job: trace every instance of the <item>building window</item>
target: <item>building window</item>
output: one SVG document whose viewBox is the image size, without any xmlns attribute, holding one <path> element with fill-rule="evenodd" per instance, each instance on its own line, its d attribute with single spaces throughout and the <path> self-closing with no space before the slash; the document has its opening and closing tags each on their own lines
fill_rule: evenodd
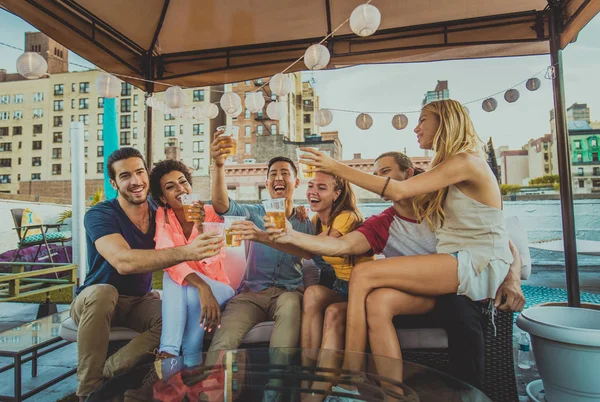
<svg viewBox="0 0 600 402">
<path fill-rule="evenodd" d="M 53 148 L 52 151 L 52 159 L 61 159 L 62 157 L 62 148 Z"/>
<path fill-rule="evenodd" d="M 576 141 L 575 142 L 575 148 L 577 149 L 581 149 L 581 142 L 582 141 L 578 140 Z"/>
<path fill-rule="evenodd" d="M 54 96 L 59 96 L 64 95 L 64 84 L 55 84 L 54 87 Z"/>
<path fill-rule="evenodd" d="M 257 134 L 259 135 L 263 135 L 264 126 L 263 125 L 259 125 L 258 127 L 257 125 Z"/>
<path fill-rule="evenodd" d="M 10 120 L 10 112 L 6 111 L 2 111 L 4 112 L 0 112 L 0 120 Z"/>
<path fill-rule="evenodd" d="M 279 133 L 277 131 L 277 126 L 276 124 L 272 124 L 270 128 L 271 134 L 275 134 Z"/>
<path fill-rule="evenodd" d="M 164 120 L 166 121 L 171 120 L 175 120 L 175 117 L 171 114 L 169 113 L 164 115 Z"/>
<path fill-rule="evenodd" d="M 245 135 L 246 137 L 250 137 L 251 135 L 251 126 L 245 126 Z"/>
<path fill-rule="evenodd" d="M 79 109 L 89 109 L 89 99 L 87 98 L 81 98 L 83 99 L 79 99 Z"/>
<path fill-rule="evenodd" d="M 62 143 L 62 132 L 54 132 L 53 135 L 53 143 Z"/>
<path fill-rule="evenodd" d="M 250 85 L 251 83 L 251 81 L 250 80 L 246 80 L 245 83 L 246 85 Z"/>
<path fill-rule="evenodd" d="M 194 158 L 193 161 L 193 166 L 194 170 L 199 170 L 200 168 L 200 158 Z"/>
<path fill-rule="evenodd" d="M 262 109 L 258 111 L 257 114 L 257 119 L 262 119 L 263 117 L 263 111 Z"/>
<path fill-rule="evenodd" d="M 10 104 L 10 99 L 11 99 L 10 95 L 1 95 L 0 98 L 0 104 Z"/>
<path fill-rule="evenodd" d="M 277 95 L 274 93 L 272 93 L 271 96 L 271 100 L 273 101 L 277 101 Z"/>
<path fill-rule="evenodd" d="M 62 165 L 60 164 L 53 164 L 52 167 L 52 175 L 61 175 L 62 171 Z"/>
<path fill-rule="evenodd" d="M 62 100 L 55 100 L 53 103 L 53 110 L 56 111 L 63 111 L 64 109 L 64 101 Z"/>
<path fill-rule="evenodd" d="M 72 83 L 72 92 L 76 92 L 77 85 L 76 83 Z"/>
<path fill-rule="evenodd" d="M 121 96 L 130 96 L 131 94 L 131 84 L 124 82 L 123 81 L 122 86 Z"/>
<path fill-rule="evenodd" d="M 592 161 L 594 162 L 598 162 L 598 154 L 597 152 L 593 152 L 592 155 Z"/>
<path fill-rule="evenodd" d="M 89 138 L 89 132 L 88 130 L 84 130 L 84 141 L 87 142 L 88 142 Z"/>
<path fill-rule="evenodd" d="M 42 118 L 43 116 L 43 109 L 33 109 L 33 118 Z"/>
<path fill-rule="evenodd" d="M 54 116 L 53 119 L 53 127 L 62 127 L 63 125 L 63 117 L 61 116 Z"/>
<path fill-rule="evenodd" d="M 42 141 L 33 141 L 32 144 L 32 149 L 35 150 L 41 150 L 42 148 Z"/>
<path fill-rule="evenodd" d="M 120 111 L 123 113 L 130 113 L 131 111 L 131 99 L 121 99 L 120 106 Z"/>
<path fill-rule="evenodd" d="M 584 180 L 578 180 L 578 186 L 579 188 L 583 188 L 585 187 L 584 182 Z"/>
<path fill-rule="evenodd" d="M 71 99 L 71 109 L 75 109 L 76 107 L 76 101 L 75 99 Z"/>
<path fill-rule="evenodd" d="M 31 175 L 31 179 L 32 181 L 41 180 L 41 173 L 32 173 Z"/>
<path fill-rule="evenodd" d="M 85 125 L 89 125 L 89 115 L 79 115 L 79 121 L 83 123 Z"/>
<path fill-rule="evenodd" d="M 578 173 L 577 173 L 579 176 L 583 176 L 584 174 L 584 169 L 582 168 L 578 168 Z"/>
<path fill-rule="evenodd" d="M 193 144 L 193 152 L 204 152 L 204 141 L 194 141 Z"/>
<path fill-rule="evenodd" d="M 99 125 L 103 125 L 103 113 L 99 113 L 97 117 L 97 124 Z"/>
<path fill-rule="evenodd" d="M 120 145 L 122 146 L 131 144 L 130 133 L 129 131 L 123 131 L 121 132 L 120 133 Z"/>
<path fill-rule="evenodd" d="M 37 125 L 33 125 L 33 134 L 41 134 L 43 130 L 43 125 L 41 124 L 35 124 Z"/>
<path fill-rule="evenodd" d="M 137 139 L 138 137 L 138 127 L 135 127 L 132 129 L 133 133 L 133 139 Z"/>
<path fill-rule="evenodd" d="M 194 90 L 193 93 L 193 100 L 194 102 L 203 101 L 205 100 L 205 92 L 202 88 L 201 90 Z"/>
<path fill-rule="evenodd" d="M 36 92 L 35 94 L 34 92 L 33 101 L 34 103 L 41 102 L 44 100 L 44 93 L 42 92 Z"/>
<path fill-rule="evenodd" d="M 7 175 L 0 175 L 0 184 L 10 184 L 11 182 L 11 175 L 9 174 Z"/>
<path fill-rule="evenodd" d="M 23 111 L 14 111 L 13 114 L 13 119 L 15 120 L 19 120 L 23 118 Z"/>
<path fill-rule="evenodd" d="M 204 133 L 204 123 L 200 123 L 198 124 L 194 124 L 193 127 L 193 135 L 203 135 Z"/>
<path fill-rule="evenodd" d="M 12 151 L 12 143 L 0 143 L 0 152 L 7 152 Z"/>
<path fill-rule="evenodd" d="M 0 160 L 0 167 L 11 167 L 12 165 L 12 159 L 10 158 L 3 158 L 1 159 Z"/>
<path fill-rule="evenodd" d="M 309 114 L 304 114 L 303 121 L 305 123 L 311 123 L 311 115 Z"/>
<path fill-rule="evenodd" d="M 98 140 L 102 141 L 103 139 L 103 130 L 99 129 L 97 132 L 97 140 Z"/>
<path fill-rule="evenodd" d="M 251 117 L 251 111 L 250 113 L 249 109 L 245 109 L 244 116 L 245 119 L 250 119 Z"/>
<path fill-rule="evenodd" d="M 131 126 L 131 115 L 121 115 L 120 118 L 120 128 L 123 129 L 129 129 Z"/>
<path fill-rule="evenodd" d="M 139 97 L 136 93 L 134 96 L 133 94 L 133 105 L 136 106 L 139 104 Z"/>
<path fill-rule="evenodd" d="M 251 144 L 247 144 L 249 143 L 245 144 L 245 152 L 246 154 L 250 154 L 251 152 Z"/>
<path fill-rule="evenodd" d="M 79 84 L 79 92 L 82 93 L 89 93 L 90 87 L 89 82 L 83 82 Z"/>
<path fill-rule="evenodd" d="M 596 138 L 592 138 L 590 141 L 590 145 L 593 147 L 599 146 L 597 144 L 597 140 Z"/>
<path fill-rule="evenodd" d="M 576 161 L 580 163 L 581 161 L 582 163 L 583 157 L 582 153 L 577 153 L 576 156 Z"/>
<path fill-rule="evenodd" d="M 102 97 L 98 97 L 97 107 L 99 108 L 103 108 L 104 106 L 104 98 Z"/>
<path fill-rule="evenodd" d="M 0 136 L 8 136 L 9 134 L 9 128 L 7 127 L 0 127 Z"/>
<path fill-rule="evenodd" d="M 175 135 L 175 127 L 174 125 L 164 126 L 164 136 L 167 137 L 174 137 Z"/>
<path fill-rule="evenodd" d="M 84 149 L 84 157 L 87 158 L 88 158 L 88 146 L 85 146 Z"/>
<path fill-rule="evenodd" d="M 103 157 L 104 155 L 103 150 L 103 146 L 97 146 L 97 157 Z"/>
<path fill-rule="evenodd" d="M 19 104 L 23 103 L 24 99 L 24 98 L 23 94 L 16 94 L 13 99 L 15 104 Z"/>
<path fill-rule="evenodd" d="M 20 126 L 14 126 L 12 132 L 13 130 L 13 135 L 22 135 L 22 127 Z"/>
<path fill-rule="evenodd" d="M 138 111 L 134 111 L 133 114 L 133 122 L 138 122 Z"/>
<path fill-rule="evenodd" d="M 600 168 L 598 167 L 593 167 L 593 175 L 596 176 L 600 176 Z"/>
</svg>

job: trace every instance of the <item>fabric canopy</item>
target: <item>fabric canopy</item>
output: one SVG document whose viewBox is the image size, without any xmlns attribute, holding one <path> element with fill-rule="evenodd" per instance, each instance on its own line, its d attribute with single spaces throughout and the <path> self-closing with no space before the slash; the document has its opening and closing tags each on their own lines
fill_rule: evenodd
<svg viewBox="0 0 600 402">
<path fill-rule="evenodd" d="M 357 0 L 133 0 L 0 0 L 0 6 L 19 16 L 66 47 L 108 72 L 162 81 L 187 87 L 214 85 L 269 76 L 282 70 L 302 55 L 308 46 L 318 42 L 347 19 L 355 7 L 365 1 Z M 381 26 L 375 35 L 364 39 L 354 35 L 346 23 L 327 43 L 332 56 L 329 69 L 368 63 L 414 62 L 543 54 L 549 53 L 547 0 L 374 0 L 382 15 Z M 563 48 L 575 38 L 584 25 L 600 11 L 600 0 L 563 0 L 564 28 L 561 39 Z M 306 69 L 301 61 L 289 71 Z M 132 84 L 144 88 L 144 82 L 129 79 Z M 166 89 L 159 86 L 156 91 Z"/>
</svg>

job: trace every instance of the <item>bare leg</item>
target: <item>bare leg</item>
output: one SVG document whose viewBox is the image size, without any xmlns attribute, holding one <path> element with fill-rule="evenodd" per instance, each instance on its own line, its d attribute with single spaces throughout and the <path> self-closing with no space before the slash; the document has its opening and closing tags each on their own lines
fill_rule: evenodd
<svg viewBox="0 0 600 402">
<path fill-rule="evenodd" d="M 398 290 L 386 288 L 381 288 L 373 291 L 367 296 L 366 303 L 369 342 L 376 367 L 378 373 L 403 383 L 403 371 L 401 347 L 397 335 L 396 330 L 392 322 L 393 317 L 397 315 L 417 315 L 424 314 L 432 310 L 435 305 L 435 299 L 427 296 L 415 296 Z M 388 383 L 382 383 L 382 387 L 388 387 L 401 394 L 404 392 Z"/>
<path fill-rule="evenodd" d="M 366 300 L 369 293 L 378 288 L 391 288 L 415 295 L 434 296 L 456 292 L 458 288 L 458 266 L 457 261 L 454 257 L 447 254 L 395 257 L 372 261 L 360 264 L 353 268 L 350 281 L 348 310 L 346 332 L 346 351 L 359 353 L 346 353 L 343 367 L 346 369 L 359 371 L 362 367 L 363 360 L 360 354 L 365 352 L 367 337 Z"/>
</svg>

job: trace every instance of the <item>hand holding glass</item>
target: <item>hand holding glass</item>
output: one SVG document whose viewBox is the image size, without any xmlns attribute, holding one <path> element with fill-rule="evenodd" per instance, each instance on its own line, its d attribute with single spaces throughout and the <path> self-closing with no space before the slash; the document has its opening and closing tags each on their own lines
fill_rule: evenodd
<svg viewBox="0 0 600 402">
<path fill-rule="evenodd" d="M 307 152 L 300 149 L 301 148 L 296 148 L 296 152 L 299 163 L 299 168 L 300 176 L 304 179 L 312 179 L 315 177 L 315 173 L 312 168 L 311 166 L 305 164 L 300 162 L 300 158 L 304 155 L 308 153 Z M 310 149 L 316 151 L 320 150 L 319 149 L 315 147 L 306 147 L 304 148 Z"/>
<path fill-rule="evenodd" d="M 220 126 L 216 129 L 219 131 L 223 131 L 219 134 L 219 138 L 229 138 L 231 146 L 222 149 L 229 153 L 229 157 L 232 157 L 236 155 L 239 127 L 235 126 L 229 126 Z"/>
<path fill-rule="evenodd" d="M 275 228 L 284 230 L 285 232 L 286 227 L 285 204 L 285 199 L 283 198 L 279 199 L 274 199 L 262 201 L 264 205 L 268 222 L 274 224 Z"/>
<path fill-rule="evenodd" d="M 225 245 L 228 247 L 237 247 L 241 245 L 241 240 L 239 235 L 232 234 L 233 231 L 232 226 L 233 222 L 239 221 L 246 220 L 246 216 L 224 216 L 225 224 L 224 222 L 225 232 Z"/>
</svg>

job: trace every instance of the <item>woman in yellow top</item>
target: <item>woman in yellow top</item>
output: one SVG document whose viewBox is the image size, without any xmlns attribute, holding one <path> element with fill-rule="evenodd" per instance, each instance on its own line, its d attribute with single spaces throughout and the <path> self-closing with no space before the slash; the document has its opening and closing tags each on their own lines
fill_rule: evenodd
<svg viewBox="0 0 600 402">
<path fill-rule="evenodd" d="M 356 264 L 373 259 L 373 256 L 366 256 L 331 257 L 323 256 L 324 260 L 332 266 L 335 272 L 336 278 L 332 289 L 319 285 L 310 286 L 305 290 L 303 301 L 301 335 L 301 347 L 310 349 L 304 355 L 305 363 L 310 364 L 309 360 L 316 361 L 317 349 L 336 350 L 344 350 L 345 333 L 339 329 L 345 327 L 345 322 L 348 294 L 348 282 L 352 269 Z M 340 237 L 354 230 L 363 222 L 363 218 L 356 204 L 356 197 L 348 181 L 325 173 L 316 173 L 314 178 L 309 182 L 306 196 L 311 210 L 317 214 L 312 218 L 317 236 L 323 236 Z M 335 325 L 324 326 L 324 319 L 326 315 L 330 318 L 336 318 L 325 322 L 335 322 Z M 330 365 L 320 358 L 320 366 Z"/>
</svg>

